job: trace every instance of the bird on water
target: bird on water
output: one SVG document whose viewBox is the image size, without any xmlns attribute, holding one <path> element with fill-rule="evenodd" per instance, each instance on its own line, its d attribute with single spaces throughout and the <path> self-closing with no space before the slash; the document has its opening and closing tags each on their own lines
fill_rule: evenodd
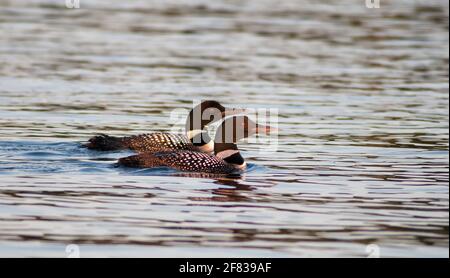
<svg viewBox="0 0 450 278">
<path fill-rule="evenodd" d="M 122 137 L 116 137 L 103 134 L 92 137 L 84 146 L 92 150 L 107 151 L 130 149 L 139 152 L 151 152 L 181 150 L 185 150 L 208 153 L 214 152 L 214 141 L 209 137 L 207 129 L 208 125 L 223 119 L 227 116 L 235 115 L 245 113 L 246 109 L 227 108 L 216 101 L 211 100 L 203 101 L 192 109 L 188 115 L 185 127 L 186 133 L 185 135 L 162 132 L 157 132 L 130 136 Z"/>
<path fill-rule="evenodd" d="M 118 165 L 129 167 L 145 168 L 166 167 L 182 171 L 193 172 L 217 174 L 230 174 L 245 170 L 246 166 L 246 162 L 241 155 L 236 143 L 240 140 L 251 136 L 255 134 L 269 134 L 277 129 L 273 127 L 257 124 L 246 116 L 234 116 L 224 120 L 217 130 L 214 141 L 214 155 L 187 150 L 182 150 L 166 151 L 150 153 L 143 153 L 119 159 Z"/>
</svg>

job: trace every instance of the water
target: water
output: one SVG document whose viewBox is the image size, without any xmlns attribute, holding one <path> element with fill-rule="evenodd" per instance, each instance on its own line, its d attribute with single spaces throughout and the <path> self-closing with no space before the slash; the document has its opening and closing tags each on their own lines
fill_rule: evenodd
<svg viewBox="0 0 450 278">
<path fill-rule="evenodd" d="M 0 1 L 0 256 L 67 256 L 66 245 L 77 244 L 80 256 L 185 256 L 364 257 L 372 254 L 372 243 L 381 257 L 448 257 L 449 237 L 448 143 L 449 7 L 446 1 L 381 1 L 381 9 L 367 9 L 362 1 L 284 1 L 266 0 L 232 1 L 81 1 L 81 10 L 66 10 L 63 1 Z M 212 177 L 182 174 L 164 169 L 144 170 L 116 168 L 115 161 L 131 152 L 101 153 L 80 148 L 80 144 L 98 132 L 116 135 L 171 130 L 169 116 L 172 109 L 189 107 L 194 99 L 215 99 L 229 106 L 279 108 L 279 144 L 277 154 L 260 153 L 260 146 L 248 143 L 239 145 L 251 168 L 240 177 Z"/>
</svg>

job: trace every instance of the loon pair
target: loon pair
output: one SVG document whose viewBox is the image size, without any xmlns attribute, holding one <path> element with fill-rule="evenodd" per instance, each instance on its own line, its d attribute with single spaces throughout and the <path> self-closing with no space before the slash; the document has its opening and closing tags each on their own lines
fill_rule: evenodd
<svg viewBox="0 0 450 278">
<path fill-rule="evenodd" d="M 209 137 L 206 128 L 208 124 L 215 122 L 229 115 L 236 115 L 246 111 L 242 109 L 227 109 L 215 101 L 204 101 L 189 113 L 186 123 L 186 136 L 177 135 L 168 133 L 154 133 L 120 138 L 103 135 L 91 138 L 86 146 L 91 149 L 106 150 L 131 149 L 143 153 L 119 159 L 119 165 L 144 168 L 160 167 L 164 166 L 183 171 L 222 174 L 229 174 L 246 168 L 246 162 L 240 153 L 236 144 L 240 140 L 252 135 L 262 133 L 268 134 L 275 129 L 268 126 L 259 125 L 252 121 L 246 116 L 235 116 L 225 119 L 217 130 L 214 141 Z M 201 114 L 201 120 L 197 121 L 194 115 L 198 110 Z M 214 155 L 209 154 L 214 150 Z"/>
</svg>

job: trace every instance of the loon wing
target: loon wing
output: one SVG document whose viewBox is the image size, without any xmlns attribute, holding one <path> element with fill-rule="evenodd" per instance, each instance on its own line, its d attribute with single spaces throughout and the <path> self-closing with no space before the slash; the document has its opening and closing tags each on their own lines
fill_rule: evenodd
<svg viewBox="0 0 450 278">
<path fill-rule="evenodd" d="M 151 152 L 177 150 L 197 150 L 197 149 L 186 136 L 168 133 L 150 133 L 148 134 L 144 134 L 126 137 L 115 137 L 102 134 L 91 138 L 85 146 L 91 149 L 106 151 L 128 149 L 134 150 L 138 152 Z"/>
<path fill-rule="evenodd" d="M 135 150 L 141 152 L 154 152 L 174 150 L 194 150 L 194 147 L 190 141 L 186 136 L 182 135 L 167 133 L 151 133 L 149 134 L 144 134 L 140 135 L 132 136 L 127 139 L 128 144 L 130 149 Z"/>
</svg>

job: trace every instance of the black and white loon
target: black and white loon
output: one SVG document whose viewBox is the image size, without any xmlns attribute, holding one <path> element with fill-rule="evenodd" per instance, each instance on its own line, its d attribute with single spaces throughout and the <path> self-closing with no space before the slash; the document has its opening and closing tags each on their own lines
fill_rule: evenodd
<svg viewBox="0 0 450 278">
<path fill-rule="evenodd" d="M 226 108 L 216 101 L 209 100 L 202 102 L 191 110 L 186 121 L 186 135 L 158 132 L 131 136 L 123 137 L 115 137 L 102 134 L 91 138 L 85 146 L 90 149 L 104 151 L 128 149 L 134 150 L 138 152 L 151 152 L 180 150 L 185 150 L 209 153 L 213 152 L 214 148 L 214 142 L 209 136 L 207 130 L 207 125 L 221 120 L 226 116 L 239 114 L 245 112 L 245 109 L 234 109 Z"/>
<path fill-rule="evenodd" d="M 118 164 L 122 166 L 144 168 L 167 167 L 182 171 L 218 174 L 229 174 L 243 170 L 247 167 L 244 159 L 241 155 L 236 144 L 240 140 L 259 133 L 270 134 L 275 128 L 268 126 L 258 125 L 246 116 L 234 116 L 224 120 L 216 133 L 214 147 L 214 155 L 198 152 L 186 150 L 170 151 L 151 153 L 144 153 L 119 159 Z"/>
</svg>

